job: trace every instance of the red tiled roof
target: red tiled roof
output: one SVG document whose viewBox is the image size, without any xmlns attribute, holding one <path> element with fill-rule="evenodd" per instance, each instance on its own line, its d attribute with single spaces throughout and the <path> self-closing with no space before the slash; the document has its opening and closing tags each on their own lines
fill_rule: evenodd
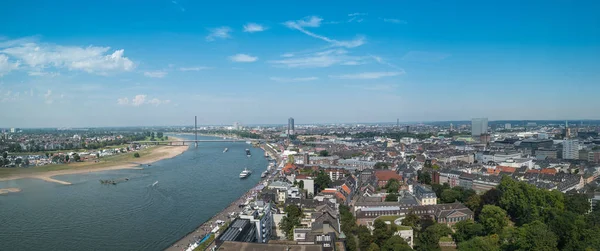
<svg viewBox="0 0 600 251">
<path fill-rule="evenodd" d="M 340 192 L 336 192 L 335 194 L 337 198 L 342 199 L 340 200 L 346 201 L 346 197 L 341 193 Z"/>
<path fill-rule="evenodd" d="M 532 169 L 531 170 L 527 170 L 526 173 L 540 173 L 540 170 Z"/>
<path fill-rule="evenodd" d="M 507 166 L 497 166 L 496 169 L 500 171 L 498 172 L 503 172 L 514 173 L 516 170 L 516 168 Z"/>
<path fill-rule="evenodd" d="M 393 178 L 393 179 L 400 180 L 398 181 L 402 180 L 402 176 L 398 174 L 394 171 L 390 170 L 377 170 L 379 171 L 375 171 L 375 175 L 379 181 L 387 181 Z"/>
<path fill-rule="evenodd" d="M 344 184 L 340 187 L 347 193 L 345 194 L 350 194 L 350 190 L 348 186 L 345 184 Z"/>
<path fill-rule="evenodd" d="M 541 169 L 540 173 L 544 174 L 548 174 L 555 175 L 557 173 L 556 169 L 552 168 L 544 168 L 546 169 Z"/>
<path fill-rule="evenodd" d="M 296 179 L 306 179 L 310 176 L 304 175 L 298 175 L 297 174 Z"/>
</svg>

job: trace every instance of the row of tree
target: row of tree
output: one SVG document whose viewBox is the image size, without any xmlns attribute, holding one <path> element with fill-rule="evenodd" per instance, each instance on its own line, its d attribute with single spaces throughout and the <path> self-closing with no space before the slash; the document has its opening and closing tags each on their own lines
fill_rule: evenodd
<svg viewBox="0 0 600 251">
<path fill-rule="evenodd" d="M 302 209 L 295 205 L 289 205 L 283 210 L 286 214 L 282 219 L 279 224 L 279 228 L 285 233 L 287 239 L 292 240 L 293 238 L 293 229 L 301 225 L 301 219 L 303 214 Z"/>
<path fill-rule="evenodd" d="M 373 251 L 407 251 L 412 250 L 408 244 L 399 236 L 394 234 L 397 230 L 396 225 L 392 224 L 389 226 L 379 219 L 374 222 L 372 233 L 365 225 L 357 226 L 355 216 L 350 212 L 350 208 L 344 205 L 339 206 L 341 227 L 346 236 L 346 247 L 348 251 L 356 251 L 359 247 L 360 250 Z"/>
</svg>

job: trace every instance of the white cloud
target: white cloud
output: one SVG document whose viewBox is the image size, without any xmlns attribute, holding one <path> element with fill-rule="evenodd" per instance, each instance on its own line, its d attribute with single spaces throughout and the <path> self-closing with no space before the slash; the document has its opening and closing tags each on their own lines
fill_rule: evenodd
<svg viewBox="0 0 600 251">
<path fill-rule="evenodd" d="M 221 26 L 223 27 L 220 27 L 209 29 L 210 33 L 209 34 L 206 38 L 207 41 L 213 41 L 218 38 L 222 39 L 226 39 L 231 37 L 230 34 L 232 32 L 231 28 L 226 26 Z"/>
<path fill-rule="evenodd" d="M 290 82 L 304 82 L 318 80 L 318 77 L 310 77 L 292 78 L 287 78 L 275 77 L 271 77 L 270 79 L 277 82 L 281 82 L 285 83 Z"/>
<path fill-rule="evenodd" d="M 305 19 L 293 21 L 288 21 L 284 23 L 288 28 L 297 30 L 309 36 L 322 40 L 331 44 L 334 46 L 344 47 L 348 48 L 352 48 L 360 46 L 365 43 L 365 36 L 357 36 L 355 39 L 346 41 L 341 41 L 333 39 L 320 35 L 313 33 L 303 28 L 306 27 L 319 27 L 321 23 L 322 19 L 313 15 L 312 17 L 306 17 Z"/>
<path fill-rule="evenodd" d="M 158 106 L 162 104 L 169 104 L 172 102 L 169 100 L 161 100 L 157 98 L 147 99 L 147 95 L 142 94 L 138 94 L 130 102 L 128 98 L 127 97 L 119 98 L 117 100 L 117 104 L 120 105 L 129 105 L 138 107 L 146 104 Z"/>
<path fill-rule="evenodd" d="M 183 67 L 179 68 L 179 71 L 199 71 L 204 70 L 211 69 L 211 67 L 199 66 L 195 67 Z"/>
<path fill-rule="evenodd" d="M 145 73 L 144 71 L 144 76 L 154 78 L 161 78 L 165 77 L 168 73 L 165 71 L 146 71 Z"/>
<path fill-rule="evenodd" d="M 384 18 L 383 21 L 386 22 L 397 24 L 406 24 L 408 23 L 404 20 L 389 18 Z"/>
<path fill-rule="evenodd" d="M 251 56 L 247 54 L 237 54 L 233 56 L 231 56 L 229 57 L 231 61 L 236 62 L 254 62 L 258 60 L 258 57 Z"/>
<path fill-rule="evenodd" d="M 352 13 L 350 14 L 347 15 L 351 17 L 354 16 L 363 16 L 368 14 L 366 13 Z"/>
<path fill-rule="evenodd" d="M 117 100 L 117 104 L 120 105 L 128 105 L 129 103 L 129 102 L 128 98 L 124 97 L 125 98 L 120 98 Z"/>
<path fill-rule="evenodd" d="M 140 95 L 136 95 L 132 100 L 132 102 L 131 102 L 133 106 L 139 106 L 143 104 L 144 104 L 146 96 L 147 95 L 143 95 L 141 93 Z"/>
<path fill-rule="evenodd" d="M 333 76 L 329 76 L 332 78 L 343 79 L 378 79 L 384 77 L 389 77 L 396 76 L 400 75 L 404 73 L 403 71 L 399 71 L 397 72 L 366 72 L 355 74 L 349 74 Z"/>
<path fill-rule="evenodd" d="M 50 72 L 36 71 L 32 71 L 27 73 L 29 74 L 27 75 L 32 76 L 36 76 L 53 77 L 60 76 L 60 73 L 56 72 Z"/>
<path fill-rule="evenodd" d="M 368 14 L 366 13 L 352 13 L 347 15 L 350 17 L 352 17 L 346 22 L 352 22 L 356 20 L 356 22 L 361 22 L 363 21 L 362 17 L 361 19 L 356 19 L 359 18 L 361 16 L 365 16 Z"/>
<path fill-rule="evenodd" d="M 8 57 L 6 55 L 0 54 L 0 77 L 9 72 L 18 68 L 19 66 L 19 62 L 12 63 L 8 61 Z"/>
<path fill-rule="evenodd" d="M 47 92 L 43 95 L 45 100 L 45 103 L 48 104 L 52 104 L 53 102 L 52 96 L 52 92 L 51 90 L 47 90 Z"/>
<path fill-rule="evenodd" d="M 347 51 L 343 49 L 332 49 L 323 51 L 310 53 L 305 53 L 297 56 L 293 55 L 284 59 L 279 60 L 275 60 L 269 61 L 272 65 L 276 67 L 295 68 L 314 68 L 329 67 L 335 65 L 354 65 L 365 64 L 368 57 L 361 57 L 348 55 Z"/>
<path fill-rule="evenodd" d="M 281 57 L 292 57 L 295 55 L 292 53 L 284 53 L 286 54 L 282 54 Z"/>
<path fill-rule="evenodd" d="M 23 61 L 25 65 L 38 70 L 51 67 L 58 68 L 65 68 L 71 70 L 80 70 L 92 73 L 104 74 L 111 71 L 129 71 L 136 67 L 129 58 L 124 57 L 124 49 L 116 50 L 110 53 L 110 47 L 105 47 L 89 46 L 85 47 L 71 46 L 63 46 L 51 44 L 40 44 L 33 42 L 24 42 L 27 40 L 15 40 L 15 42 L 5 42 L 0 45 L 0 52 L 8 55 L 18 60 Z"/>
<path fill-rule="evenodd" d="M 244 32 L 248 32 L 251 33 L 265 31 L 267 28 L 262 25 L 254 23 L 246 23 L 248 24 L 244 25 Z"/>
</svg>

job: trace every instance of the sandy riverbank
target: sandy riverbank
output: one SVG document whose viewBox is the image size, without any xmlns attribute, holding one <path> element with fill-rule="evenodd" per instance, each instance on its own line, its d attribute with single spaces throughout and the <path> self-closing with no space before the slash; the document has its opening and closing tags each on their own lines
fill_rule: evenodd
<svg viewBox="0 0 600 251">
<path fill-rule="evenodd" d="M 0 195 L 3 194 L 14 193 L 19 192 L 22 190 L 18 188 L 2 188 L 4 189 L 0 189 Z"/>
<path fill-rule="evenodd" d="M 189 145 L 184 146 L 154 146 L 148 149 L 145 149 L 140 158 L 131 159 L 117 156 L 118 160 L 109 160 L 105 162 L 100 161 L 96 163 L 89 163 L 83 162 L 65 165 L 64 169 L 60 170 L 44 170 L 44 168 L 53 168 L 52 165 L 29 168 L 15 169 L 15 173 L 10 173 L 5 177 L 1 177 L 0 181 L 32 178 L 66 185 L 70 185 L 71 183 L 52 178 L 52 177 L 62 175 L 77 174 L 126 169 L 141 169 L 139 164 L 149 164 L 157 161 L 174 157 L 182 153 L 188 149 Z M 182 139 L 174 137 L 169 138 L 173 140 L 182 140 Z M 132 155 L 134 153 L 127 153 Z"/>
</svg>

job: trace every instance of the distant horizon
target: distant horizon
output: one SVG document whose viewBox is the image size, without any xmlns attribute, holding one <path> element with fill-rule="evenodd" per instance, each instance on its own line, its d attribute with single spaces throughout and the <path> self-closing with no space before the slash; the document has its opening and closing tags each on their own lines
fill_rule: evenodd
<svg viewBox="0 0 600 251">
<path fill-rule="evenodd" d="M 100 128 L 121 128 L 162 127 L 194 127 L 194 124 L 187 124 L 185 125 L 136 125 L 114 126 L 56 126 L 34 127 L 17 127 L 19 126 L 6 127 L 0 126 L 0 129 L 8 129 L 12 128 L 25 129 L 58 129 L 62 128 L 75 129 Z M 534 120 L 536 119 L 528 120 L 488 120 L 489 123 L 508 122 L 514 123 L 533 122 L 555 122 L 559 124 L 569 121 L 569 125 L 580 125 L 580 122 L 596 122 L 600 125 L 600 119 L 597 119 L 559 120 Z M 296 126 L 325 125 L 359 125 L 357 124 L 366 125 L 394 125 L 397 123 L 395 122 L 344 122 L 330 123 L 332 122 L 324 123 L 295 123 Z M 445 123 L 470 123 L 472 120 L 433 120 L 431 121 L 399 121 L 400 125 L 426 124 Z M 271 126 L 273 127 L 286 126 L 287 123 L 274 124 L 262 123 L 246 124 L 240 123 L 240 125 L 246 127 Z M 233 122 L 232 124 L 198 124 L 198 127 L 226 127 L 233 126 Z"/>
</svg>

